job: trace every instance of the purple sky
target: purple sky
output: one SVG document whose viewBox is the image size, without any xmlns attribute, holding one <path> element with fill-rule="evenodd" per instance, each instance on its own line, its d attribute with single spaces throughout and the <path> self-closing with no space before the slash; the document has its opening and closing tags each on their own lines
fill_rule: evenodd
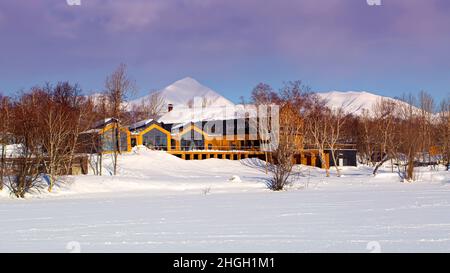
<svg viewBox="0 0 450 273">
<path fill-rule="evenodd" d="M 450 96 L 450 0 L 382 0 L 382 6 L 368 6 L 365 0 L 81 0 L 81 6 L 68 6 L 65 0 L 0 0 L 0 91 L 9 94 L 49 81 L 67 80 L 79 83 L 86 93 L 103 88 L 105 77 L 121 62 L 126 63 L 142 95 L 153 89 L 158 89 L 188 75 L 235 101 L 242 95 L 247 95 L 257 83 L 263 81 L 279 87 L 283 81 L 301 79 L 317 91 L 342 90 L 365 90 L 384 95 L 394 96 L 425 89 L 439 99 Z"/>
</svg>

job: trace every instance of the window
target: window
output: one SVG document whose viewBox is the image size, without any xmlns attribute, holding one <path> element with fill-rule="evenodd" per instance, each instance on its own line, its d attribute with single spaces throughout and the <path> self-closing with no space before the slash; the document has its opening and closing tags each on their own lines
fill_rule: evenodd
<svg viewBox="0 0 450 273">
<path fill-rule="evenodd" d="M 120 151 L 127 151 L 128 149 L 128 136 L 126 132 L 121 131 L 120 134 L 119 138 L 120 140 Z"/>
<path fill-rule="evenodd" d="M 128 149 L 128 137 L 127 133 L 123 131 L 113 130 L 109 130 L 107 131 L 101 135 L 102 151 L 116 151 L 117 149 L 117 144 L 119 144 L 119 147 L 120 151 L 127 151 Z M 120 141 L 117 141 L 117 137 L 119 137 L 118 140 Z"/>
<path fill-rule="evenodd" d="M 204 138 L 202 134 L 194 130 L 189 131 L 191 132 L 187 132 L 181 136 L 181 149 L 184 150 L 197 150 L 204 149 Z"/>
<path fill-rule="evenodd" d="M 113 130 L 109 130 L 102 134 L 101 133 L 101 137 L 102 151 L 114 151 L 116 148 L 116 138 Z"/>
<path fill-rule="evenodd" d="M 166 134 L 157 129 L 153 129 L 143 135 L 143 145 L 146 146 L 151 149 L 160 150 L 167 150 L 167 138 Z"/>
</svg>

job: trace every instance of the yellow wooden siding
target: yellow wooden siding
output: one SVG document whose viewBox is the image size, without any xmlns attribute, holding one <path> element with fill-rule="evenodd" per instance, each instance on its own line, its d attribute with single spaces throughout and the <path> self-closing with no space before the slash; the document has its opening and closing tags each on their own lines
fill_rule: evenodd
<svg viewBox="0 0 450 273">
<path fill-rule="evenodd" d="M 171 136 L 170 132 L 166 130 L 162 127 L 157 124 L 152 124 L 152 125 L 148 127 L 134 136 L 136 136 L 136 144 L 139 145 L 143 145 L 143 135 L 144 135 L 154 129 L 155 129 L 163 133 L 167 136 L 167 150 L 170 151 L 171 149 Z"/>
</svg>

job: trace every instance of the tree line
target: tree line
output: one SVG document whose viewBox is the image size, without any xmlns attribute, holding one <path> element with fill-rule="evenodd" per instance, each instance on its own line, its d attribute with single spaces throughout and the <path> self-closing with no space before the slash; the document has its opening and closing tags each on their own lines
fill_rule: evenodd
<svg viewBox="0 0 450 273">
<path fill-rule="evenodd" d="M 6 186 L 17 198 L 23 198 L 25 194 L 33 190 L 39 191 L 45 189 L 51 192 L 56 184 L 63 182 L 62 174 L 68 174 L 81 146 L 92 145 L 93 139 L 80 139 L 80 134 L 92 128 L 98 121 L 113 118 L 119 122 L 113 123 L 117 128 L 148 115 L 154 115 L 154 108 L 160 107 L 161 102 L 158 98 L 154 97 L 148 102 L 136 106 L 129 110 L 126 104 L 126 99 L 134 90 L 134 83 L 127 74 L 125 65 L 121 64 L 113 73 L 106 78 L 104 91 L 91 96 L 84 95 L 79 85 L 66 82 L 60 82 L 55 85 L 48 84 L 37 86 L 11 97 L 0 95 L 0 191 Z M 113 166 L 113 171 L 116 175 L 119 149 L 115 149 L 112 154 Z M 95 156 L 102 158 L 101 151 Z M 154 106 L 156 100 L 159 106 Z"/>
<path fill-rule="evenodd" d="M 384 98 L 380 99 L 369 109 L 355 109 L 352 101 L 331 108 L 327 106 L 327 100 L 323 99 L 300 81 L 287 82 L 281 89 L 276 90 L 267 84 L 260 83 L 252 90 L 250 103 L 258 105 L 267 104 L 277 104 L 280 108 L 280 133 L 278 145 L 274 147 L 270 157 L 266 158 L 267 165 L 266 170 L 270 171 L 270 177 L 268 181 L 268 187 L 274 190 L 281 190 L 291 182 L 296 173 L 293 169 L 295 164 L 291 157 L 303 149 L 311 148 L 316 150 L 321 166 L 329 177 L 329 163 L 326 159 L 326 151 L 329 151 L 330 159 L 333 163 L 337 176 L 342 176 L 336 157 L 337 152 L 344 144 L 355 144 L 358 152 L 359 163 L 368 165 L 373 167 L 373 175 L 376 175 L 380 167 L 389 160 L 392 167 L 392 172 L 397 172 L 403 181 L 413 182 L 416 178 L 415 167 L 422 165 L 436 166 L 443 163 L 449 171 L 450 147 L 450 98 L 446 98 L 437 105 L 432 96 L 423 90 L 417 96 L 411 93 L 397 99 Z M 355 113 L 360 110 L 362 115 Z"/>
</svg>

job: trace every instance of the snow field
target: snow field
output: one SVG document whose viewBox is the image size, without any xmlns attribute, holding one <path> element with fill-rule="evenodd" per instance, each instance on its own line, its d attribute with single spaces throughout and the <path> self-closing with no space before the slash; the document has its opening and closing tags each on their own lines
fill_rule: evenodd
<svg viewBox="0 0 450 273">
<path fill-rule="evenodd" d="M 120 157 L 119 175 L 115 177 L 106 175 L 110 167 L 107 163 L 102 177 L 91 175 L 67 178 L 67 182 L 52 193 L 33 194 L 24 200 L 12 199 L 4 189 L 0 196 L 0 252 L 16 251 L 21 252 L 68 252 L 67 247 L 78 245 L 81 252 L 326 252 L 369 252 L 372 245 L 379 246 L 381 252 L 449 252 L 450 246 L 450 174 L 444 171 L 431 171 L 427 168 L 420 168 L 418 174 L 420 180 L 413 183 L 400 183 L 398 175 L 385 168 L 374 178 L 369 167 L 343 168 L 343 177 L 326 178 L 323 171 L 315 168 L 302 167 L 299 179 L 285 192 L 272 192 L 266 189 L 264 179 L 268 176 L 259 168 L 253 167 L 247 162 L 214 159 L 199 161 L 185 161 L 162 152 L 153 152 L 142 150 Z"/>
</svg>

